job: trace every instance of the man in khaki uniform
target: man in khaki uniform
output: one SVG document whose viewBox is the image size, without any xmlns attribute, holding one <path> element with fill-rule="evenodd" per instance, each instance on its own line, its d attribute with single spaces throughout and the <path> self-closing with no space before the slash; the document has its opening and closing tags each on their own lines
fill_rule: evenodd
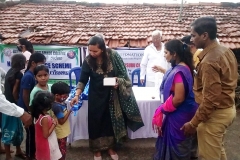
<svg viewBox="0 0 240 160">
<path fill-rule="evenodd" d="M 235 101 L 234 102 L 235 90 L 237 86 L 238 71 L 237 70 L 237 62 L 235 56 L 231 50 L 219 44 L 216 40 L 217 29 L 216 20 L 210 17 L 201 17 L 194 21 L 191 26 L 191 40 L 197 48 L 203 48 L 203 51 L 198 55 L 200 63 L 197 66 L 194 79 L 194 86 L 195 100 L 200 105 L 195 115 L 190 122 L 184 124 L 182 129 L 186 135 L 190 134 L 194 134 L 197 129 L 198 140 L 199 156 L 200 160 L 225 160 L 227 159 L 224 147 L 223 146 L 223 139 L 227 128 L 231 125 L 236 114 Z"/>
</svg>

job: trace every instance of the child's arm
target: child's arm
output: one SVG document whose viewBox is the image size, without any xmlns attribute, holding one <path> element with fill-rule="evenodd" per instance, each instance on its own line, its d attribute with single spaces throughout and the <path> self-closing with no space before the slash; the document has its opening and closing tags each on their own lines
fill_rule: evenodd
<svg viewBox="0 0 240 160">
<path fill-rule="evenodd" d="M 32 77 L 28 75 L 26 76 L 24 76 L 22 80 L 24 82 L 21 84 L 23 89 L 23 101 L 29 112 L 30 111 L 31 111 L 29 106 L 30 98 L 30 93 L 32 89 L 31 87 L 34 85 L 33 82 L 33 77 Z"/>
<path fill-rule="evenodd" d="M 41 121 L 43 133 L 43 137 L 46 138 L 48 138 L 50 136 L 57 124 L 54 120 L 53 122 L 53 124 L 52 122 L 50 129 L 49 126 L 48 118 L 47 117 L 43 117 Z"/>
<path fill-rule="evenodd" d="M 15 102 L 17 102 L 19 97 L 19 89 L 18 91 L 19 87 L 20 81 L 19 79 L 16 79 L 13 89 L 12 94 L 14 98 Z"/>
<path fill-rule="evenodd" d="M 69 116 L 72 112 L 72 110 L 69 110 L 66 115 L 62 118 L 58 119 L 58 123 L 61 125 L 62 125 L 66 122 L 69 117 Z"/>
<path fill-rule="evenodd" d="M 61 105 L 57 104 L 53 104 L 52 106 L 52 110 L 54 114 L 58 120 L 58 123 L 61 125 L 63 125 L 67 120 L 72 111 L 71 110 L 67 112 L 67 113 L 64 117 L 64 112 Z"/>
<path fill-rule="evenodd" d="M 28 89 L 23 89 L 23 100 L 26 107 L 27 107 L 28 111 L 30 111 L 29 103 L 30 99 L 30 90 Z"/>
</svg>

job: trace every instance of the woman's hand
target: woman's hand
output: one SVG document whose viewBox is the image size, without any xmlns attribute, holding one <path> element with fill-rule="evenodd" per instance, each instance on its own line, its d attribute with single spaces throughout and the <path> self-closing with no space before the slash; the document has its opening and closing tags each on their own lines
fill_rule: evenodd
<svg viewBox="0 0 240 160">
<path fill-rule="evenodd" d="M 160 135 L 162 138 L 162 131 L 161 127 L 157 126 L 158 125 L 153 125 L 153 129 L 156 134 L 157 132 L 159 137 Z"/>
<path fill-rule="evenodd" d="M 71 100 L 70 105 L 73 106 L 73 105 L 78 103 L 79 99 L 79 96 L 75 95 L 77 96 L 73 96 L 75 97 Z"/>
</svg>

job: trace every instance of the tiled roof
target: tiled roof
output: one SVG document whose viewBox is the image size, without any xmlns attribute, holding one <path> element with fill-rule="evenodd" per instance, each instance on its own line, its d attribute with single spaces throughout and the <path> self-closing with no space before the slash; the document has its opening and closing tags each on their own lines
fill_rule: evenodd
<svg viewBox="0 0 240 160">
<path fill-rule="evenodd" d="M 114 48 L 128 45 L 131 47 L 146 47 L 151 40 L 151 32 L 158 29 L 163 31 L 163 42 L 175 38 L 181 38 L 189 33 L 190 25 L 192 21 L 201 16 L 213 16 L 217 19 L 218 27 L 218 34 L 220 42 L 226 46 L 232 49 L 240 48 L 240 4 L 233 5 L 213 4 L 184 4 L 181 23 L 178 21 L 180 5 L 159 5 L 155 4 L 131 5 L 107 5 L 105 4 L 85 5 L 77 3 L 26 3 L 24 4 L 19 4 L 0 10 L 0 32 L 5 39 L 3 43 L 15 43 L 20 35 L 29 39 L 33 44 L 53 44 L 76 45 L 85 45 L 90 37 L 97 33 L 103 33 L 109 46 Z"/>
</svg>

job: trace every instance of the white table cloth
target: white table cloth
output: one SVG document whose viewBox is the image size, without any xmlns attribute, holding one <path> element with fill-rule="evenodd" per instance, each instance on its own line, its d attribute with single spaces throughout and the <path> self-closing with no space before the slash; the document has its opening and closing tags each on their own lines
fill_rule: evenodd
<svg viewBox="0 0 240 160">
<path fill-rule="evenodd" d="M 152 129 L 152 118 L 154 114 L 156 109 L 160 104 L 160 100 L 159 96 L 158 91 L 156 88 L 152 87 L 133 87 L 133 91 L 136 98 L 139 109 L 144 123 L 143 127 L 134 132 L 129 129 L 128 130 L 128 135 L 130 139 L 143 138 L 150 138 L 157 137 L 157 135 Z M 73 115 L 75 114 L 71 114 L 69 118 L 70 123 L 71 133 L 68 137 L 68 142 L 71 143 L 77 140 L 83 139 L 87 139 L 89 138 L 88 133 L 88 102 L 84 101 L 82 106 L 79 111 L 78 111 L 76 116 Z M 68 102 L 68 107 L 70 107 L 70 105 Z"/>
</svg>

